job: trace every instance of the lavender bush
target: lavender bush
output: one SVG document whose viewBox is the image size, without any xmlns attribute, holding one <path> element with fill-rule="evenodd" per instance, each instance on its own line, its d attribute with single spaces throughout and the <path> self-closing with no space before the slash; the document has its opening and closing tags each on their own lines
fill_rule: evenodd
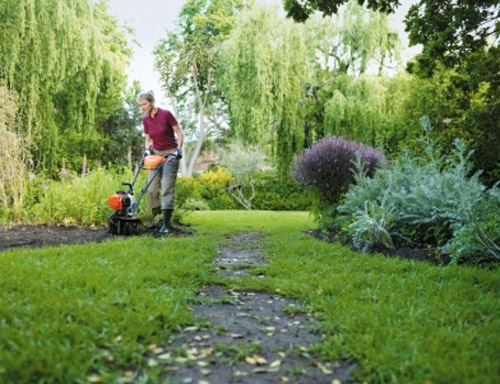
<svg viewBox="0 0 500 384">
<path fill-rule="evenodd" d="M 358 158 L 363 165 L 364 172 L 368 175 L 372 175 L 377 167 L 381 165 L 385 160 L 383 154 L 379 151 L 360 143 L 335 137 L 328 137 L 319 141 L 313 146 L 305 151 L 297 158 L 294 172 L 294 176 L 296 180 L 305 185 L 311 185 L 317 188 L 320 193 L 320 197 L 329 205 L 333 205 L 337 203 L 341 195 L 345 193 L 354 181 L 353 169 Z"/>
</svg>

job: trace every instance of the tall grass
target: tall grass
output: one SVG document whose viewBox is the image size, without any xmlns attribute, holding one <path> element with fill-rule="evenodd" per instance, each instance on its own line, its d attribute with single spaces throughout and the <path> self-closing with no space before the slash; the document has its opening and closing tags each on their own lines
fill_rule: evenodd
<svg viewBox="0 0 500 384">
<path fill-rule="evenodd" d="M 74 173 L 66 175 L 59 180 L 44 179 L 40 177 L 33 181 L 30 186 L 30 194 L 31 199 L 25 206 L 24 213 L 22 219 L 29 222 L 41 222 L 58 223 L 68 225 L 80 225 L 99 226 L 106 225 L 109 216 L 112 212 L 107 203 L 107 197 L 119 190 L 124 190 L 128 189 L 120 183 L 124 181 L 131 181 L 133 177 L 132 172 L 126 169 L 112 170 L 100 169 L 84 175 L 78 175 Z M 145 172 L 142 172 L 136 184 L 136 196 L 145 182 Z M 144 210 L 146 200 L 142 200 L 140 209 Z"/>
<path fill-rule="evenodd" d="M 18 113 L 17 100 L 14 93 L 7 88 L 0 82 L 0 149 L 0 217 L 4 217 L 8 220 L 14 220 L 20 216 L 24 202 L 26 193 L 26 185 L 28 180 L 27 159 L 27 154 L 26 149 L 29 143 L 19 134 L 20 123 L 18 119 Z"/>
</svg>

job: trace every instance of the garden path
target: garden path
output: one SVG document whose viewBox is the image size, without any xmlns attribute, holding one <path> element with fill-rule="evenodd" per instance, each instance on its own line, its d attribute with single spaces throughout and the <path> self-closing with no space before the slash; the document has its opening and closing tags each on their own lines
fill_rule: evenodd
<svg viewBox="0 0 500 384">
<path fill-rule="evenodd" d="M 197 302 L 193 307 L 193 314 L 201 325 L 185 328 L 173 336 L 169 344 L 162 346 L 151 346 L 150 366 L 164 365 L 165 377 L 176 383 L 188 384 L 257 383 L 261 384 L 274 383 L 353 383 L 351 373 L 358 365 L 352 362 L 332 361 L 325 362 L 310 353 L 310 347 L 319 342 L 322 336 L 320 329 L 311 314 L 301 312 L 297 301 L 286 298 L 278 294 L 229 290 L 219 285 L 205 286 L 198 294 Z M 222 277 L 233 279 L 249 276 L 250 268 L 261 266 L 267 262 L 259 246 L 261 235 L 257 232 L 244 232 L 229 238 L 229 245 L 218 250 L 218 256 L 215 261 L 215 268 Z"/>
</svg>

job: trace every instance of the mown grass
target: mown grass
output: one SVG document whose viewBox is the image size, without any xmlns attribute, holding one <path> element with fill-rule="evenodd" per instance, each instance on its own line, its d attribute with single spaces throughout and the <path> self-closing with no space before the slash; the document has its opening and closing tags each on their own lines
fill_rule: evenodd
<svg viewBox="0 0 500 384">
<path fill-rule="evenodd" d="M 193 323 L 189 307 L 201 285 L 222 281 L 233 288 L 271 291 L 302 300 L 303 307 L 315 312 L 327 337 L 315 349 L 318 354 L 329 359 L 346 358 L 358 360 L 362 367 L 358 379 L 371 383 L 491 383 L 500 382 L 499 364 L 500 358 L 500 271 L 467 267 L 436 267 L 429 264 L 356 253 L 337 244 L 326 244 L 301 233 L 314 225 L 306 212 L 208 212 L 193 213 L 188 219 L 195 225 L 196 236 L 184 238 L 136 238 L 112 240 L 106 243 L 4 252 L 0 254 L 0 382 L 85 382 L 89 374 L 112 383 L 126 370 L 141 371 L 143 382 L 160 382 L 161 369 L 146 367 L 148 344 L 162 344 L 178 326 Z M 258 267 L 268 278 L 219 279 L 214 273 L 211 264 L 218 246 L 227 241 L 225 235 L 247 230 L 257 230 L 265 234 L 260 243 L 269 261 L 269 266 Z"/>
</svg>

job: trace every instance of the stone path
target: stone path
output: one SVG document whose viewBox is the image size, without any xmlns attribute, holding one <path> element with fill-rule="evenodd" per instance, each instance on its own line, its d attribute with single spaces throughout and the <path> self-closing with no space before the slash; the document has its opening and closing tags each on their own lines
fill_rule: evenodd
<svg viewBox="0 0 500 384">
<path fill-rule="evenodd" d="M 221 286 L 206 286 L 198 293 L 198 302 L 193 307 L 193 312 L 200 325 L 186 328 L 174 335 L 169 344 L 164 346 L 150 346 L 151 354 L 148 363 L 152 367 L 161 365 L 165 372 L 164 378 L 180 384 L 269 383 L 302 383 L 327 384 L 354 383 L 351 374 L 358 364 L 337 361 L 323 362 L 310 352 L 310 347 L 319 342 L 322 336 L 319 327 L 310 314 L 299 311 L 299 303 L 276 294 L 234 291 L 228 290 Z M 219 274 L 226 278 L 235 279 L 249 275 L 250 268 L 266 265 L 266 261 L 259 247 L 260 234 L 256 232 L 245 232 L 230 238 L 230 246 L 219 249 L 215 267 Z"/>
</svg>

